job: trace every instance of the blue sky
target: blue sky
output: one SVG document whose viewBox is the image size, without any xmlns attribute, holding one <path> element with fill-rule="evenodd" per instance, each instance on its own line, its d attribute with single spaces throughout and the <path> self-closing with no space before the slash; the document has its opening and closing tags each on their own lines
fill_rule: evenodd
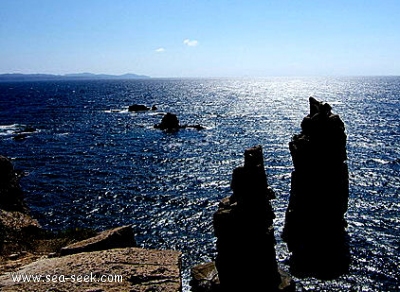
<svg viewBox="0 0 400 292">
<path fill-rule="evenodd" d="M 59 74 L 83 72 L 121 74 L 129 72 L 157 77 L 235 77 L 349 75 L 400 75 L 400 0 L 394 0 L 318 0 L 262 0 L 239 1 L 233 0 L 35 0 L 0 0 L 0 73 L 44 73 Z"/>
</svg>

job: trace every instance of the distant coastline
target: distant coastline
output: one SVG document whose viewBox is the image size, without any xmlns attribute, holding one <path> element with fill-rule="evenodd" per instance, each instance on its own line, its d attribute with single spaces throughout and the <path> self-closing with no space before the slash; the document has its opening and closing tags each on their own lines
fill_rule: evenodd
<svg viewBox="0 0 400 292">
<path fill-rule="evenodd" d="M 39 81 L 62 80 L 111 80 L 134 79 L 147 79 L 151 78 L 150 76 L 133 74 L 129 73 L 121 75 L 95 74 L 91 73 L 77 73 L 61 75 L 47 74 L 33 74 L 11 73 L 5 74 L 0 74 L 0 82 L 17 81 Z"/>
</svg>

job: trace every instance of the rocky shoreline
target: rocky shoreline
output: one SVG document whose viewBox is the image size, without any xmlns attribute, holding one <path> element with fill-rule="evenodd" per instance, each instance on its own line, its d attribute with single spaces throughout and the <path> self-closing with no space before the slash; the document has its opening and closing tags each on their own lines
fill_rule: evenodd
<svg viewBox="0 0 400 292">
<path fill-rule="evenodd" d="M 174 292 L 182 290 L 181 271 L 181 252 L 172 250 L 160 250 L 137 248 L 132 226 L 122 226 L 97 233 L 91 230 L 76 230 L 66 231 L 55 234 L 42 229 L 37 220 L 31 217 L 23 198 L 23 192 L 19 184 L 20 177 L 14 168 L 10 160 L 0 155 L 0 291 L 88 291 L 167 291 Z M 32 277 L 27 281 L 22 277 Z"/>
</svg>

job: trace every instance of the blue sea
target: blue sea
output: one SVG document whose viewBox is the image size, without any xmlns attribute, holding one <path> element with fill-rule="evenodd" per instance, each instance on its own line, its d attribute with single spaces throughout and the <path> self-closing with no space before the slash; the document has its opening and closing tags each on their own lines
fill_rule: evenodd
<svg viewBox="0 0 400 292">
<path fill-rule="evenodd" d="M 45 229 L 54 230 L 79 227 L 87 227 L 101 230 L 127 224 L 133 225 L 138 245 L 147 248 L 182 250 L 184 291 L 189 291 L 190 269 L 194 265 L 214 260 L 216 251 L 212 217 L 221 199 L 231 194 L 230 182 L 233 169 L 243 164 L 244 149 L 257 145 L 262 145 L 268 182 L 277 195 L 272 204 L 276 217 L 274 221 L 277 261 L 284 270 L 289 271 L 287 263 L 289 252 L 280 238 L 289 197 L 291 172 L 293 167 L 288 145 L 293 135 L 300 132 L 300 123 L 309 110 L 308 97 L 312 96 L 331 105 L 332 111 L 340 116 L 346 125 L 350 191 L 347 219 L 351 259 L 350 272 L 334 280 L 324 281 L 312 278 L 294 279 L 297 291 L 399 291 L 400 239 L 400 219 L 400 77 L 298 78 L 291 77 L 256 79 L 174 79 L 8 82 L 0 83 L 0 155 L 11 158 L 16 168 L 24 173 L 21 183 L 33 215 Z M 206 128 L 201 130 L 187 128 L 175 133 L 166 133 L 154 128 L 166 112 L 175 113 L 182 124 L 200 124 Z M 127 107 L 133 103 L 158 106 L 156 111 L 129 112 Z"/>
</svg>

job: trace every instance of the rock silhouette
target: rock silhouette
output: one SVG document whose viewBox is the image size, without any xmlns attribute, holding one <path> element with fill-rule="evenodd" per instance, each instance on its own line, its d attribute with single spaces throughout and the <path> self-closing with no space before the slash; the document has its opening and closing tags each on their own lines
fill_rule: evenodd
<svg viewBox="0 0 400 292">
<path fill-rule="evenodd" d="M 282 235 L 283 240 L 287 243 L 289 250 L 292 254 L 290 259 L 291 273 L 297 276 L 313 276 L 319 278 L 334 278 L 346 272 L 349 264 L 349 255 L 347 239 L 345 214 L 347 210 L 349 191 L 348 173 L 346 147 L 346 136 L 344 124 L 338 115 L 332 114 L 330 104 L 318 102 L 315 98 L 309 97 L 310 113 L 303 120 L 301 124 L 301 133 L 293 136 L 292 141 L 288 143 L 294 167 L 291 178 L 291 186 L 289 204 L 286 211 L 285 224 Z"/>
<path fill-rule="evenodd" d="M 199 130 L 201 130 L 205 128 L 199 124 L 193 125 L 186 125 L 188 124 L 182 125 L 181 126 L 179 120 L 175 114 L 170 113 L 166 113 L 163 117 L 161 121 L 161 123 L 154 125 L 154 128 L 160 129 L 165 131 L 168 132 L 175 132 L 179 130 L 179 129 L 192 128 Z"/>
<path fill-rule="evenodd" d="M 281 283 L 281 276 L 278 270 L 274 246 L 275 242 L 273 227 L 274 214 L 270 202 L 274 197 L 274 192 L 268 185 L 264 167 L 262 150 L 261 146 L 245 149 L 245 160 L 244 165 L 233 170 L 231 186 L 233 193 L 230 197 L 226 198 L 221 201 L 218 209 L 214 215 L 214 228 L 217 239 L 217 255 L 215 264 L 218 271 L 221 291 L 278 291 Z"/>
<path fill-rule="evenodd" d="M 6 157 L 0 156 L 0 209 L 11 211 L 20 211 L 26 214 L 28 210 L 24 200 L 23 193 L 19 183 L 20 176 L 15 170 L 10 160 Z"/>
<path fill-rule="evenodd" d="M 150 108 L 144 105 L 140 104 L 132 104 L 134 105 L 130 105 L 128 108 L 129 111 L 145 111 L 150 110 Z"/>
<path fill-rule="evenodd" d="M 171 132 L 176 131 L 178 131 L 180 127 L 179 120 L 175 114 L 170 113 L 166 113 L 163 117 L 161 121 L 161 123 L 155 125 L 154 127 L 159 129 Z"/>
</svg>

